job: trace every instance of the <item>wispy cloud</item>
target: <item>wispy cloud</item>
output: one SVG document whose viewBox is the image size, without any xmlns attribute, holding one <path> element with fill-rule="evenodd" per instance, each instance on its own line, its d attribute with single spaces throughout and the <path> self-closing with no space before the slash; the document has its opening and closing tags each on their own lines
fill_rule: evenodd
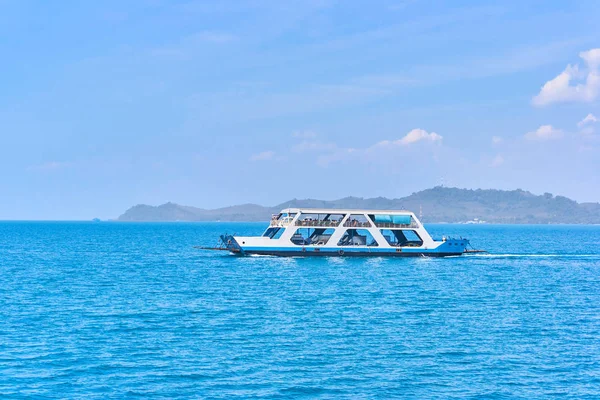
<svg viewBox="0 0 600 400">
<path fill-rule="evenodd" d="M 308 140 L 305 140 L 293 146 L 293 151 L 298 153 L 309 152 L 315 152 L 330 151 L 334 150 L 338 148 L 336 144 L 332 143 L 324 142 L 316 140 L 312 141 Z"/>
<path fill-rule="evenodd" d="M 593 114 L 589 113 L 586 117 L 577 123 L 578 128 L 581 129 L 579 133 L 583 135 L 587 139 L 596 138 L 596 132 L 595 125 L 598 120 Z"/>
<path fill-rule="evenodd" d="M 292 137 L 297 138 L 308 139 L 312 139 L 317 137 L 317 135 L 315 132 L 308 130 L 304 130 L 306 131 L 297 131 L 292 133 Z"/>
<path fill-rule="evenodd" d="M 482 19 L 500 15 L 505 12 L 505 8 L 498 6 L 474 6 L 454 9 L 450 12 L 445 13 L 431 14 L 418 18 L 400 19 L 401 22 L 389 25 L 378 26 L 374 28 L 361 31 L 356 31 L 327 40 L 318 44 L 318 47 L 327 50 L 338 50 L 346 48 L 354 48 L 358 46 L 367 46 L 373 43 L 380 43 L 395 39 L 401 39 L 411 35 L 421 35 L 439 32 L 448 27 L 468 23 Z"/>
<path fill-rule="evenodd" d="M 421 86 L 434 86 L 441 83 L 455 80 L 478 79 L 533 69 L 553 61 L 567 50 L 570 52 L 577 41 L 553 42 L 545 46 L 514 48 L 497 55 L 465 59 L 462 63 L 446 64 L 410 64 L 379 73 L 364 73 L 323 82 L 316 82 L 292 88 L 275 86 L 267 90 L 242 90 L 225 87 L 222 91 L 210 92 L 199 92 L 190 96 L 191 108 L 198 108 L 199 113 L 213 116 L 225 107 L 239 119 L 248 119 L 252 120 L 313 113 L 321 113 L 329 110 L 342 109 L 389 99 Z M 185 54 L 182 50 L 169 48 L 160 50 L 166 55 Z"/>
<path fill-rule="evenodd" d="M 582 127 L 586 125 L 595 123 L 598 121 L 596 117 L 593 114 L 589 113 L 585 118 L 578 122 L 577 126 L 581 128 Z"/>
<path fill-rule="evenodd" d="M 203 46 L 205 47 L 211 45 L 217 46 L 220 45 L 225 45 L 239 39 L 236 35 L 227 32 L 209 31 L 201 31 L 183 37 L 170 44 L 163 46 L 153 48 L 149 50 L 150 56 L 172 58 L 186 58 Z"/>
<path fill-rule="evenodd" d="M 493 136 L 491 140 L 493 145 L 497 145 L 503 142 L 503 138 L 498 136 Z"/>
<path fill-rule="evenodd" d="M 355 148 L 339 147 L 332 143 L 321 143 L 319 147 L 314 148 L 325 153 L 319 156 L 316 163 L 322 166 L 326 166 L 333 162 L 356 157 L 368 159 L 379 156 L 384 151 L 400 147 L 407 148 L 414 144 L 419 142 L 430 143 L 441 143 L 443 137 L 435 132 L 430 133 L 422 129 L 413 129 L 404 136 L 396 140 L 384 140 L 376 143 L 365 148 Z"/>
<path fill-rule="evenodd" d="M 275 151 L 265 151 L 255 154 L 253 154 L 250 158 L 251 161 L 266 161 L 274 159 L 275 155 Z"/>
<path fill-rule="evenodd" d="M 190 101 L 192 108 L 197 109 L 201 113 L 209 115 L 218 113 L 226 104 L 227 109 L 239 119 L 248 119 L 252 120 L 310 113 L 319 113 L 328 110 L 354 106 L 376 100 L 394 93 L 390 88 L 382 86 L 373 86 L 358 84 L 351 80 L 338 84 L 323 84 L 307 85 L 298 90 L 271 92 L 254 92 L 242 93 L 238 90 L 228 90 L 220 92 L 207 93 L 203 92 L 191 96 Z"/>
<path fill-rule="evenodd" d="M 322 167 L 326 167 L 330 164 L 337 161 L 341 161 L 361 154 L 365 150 L 360 150 L 353 148 L 336 148 L 332 152 L 322 155 L 317 158 L 317 164 Z"/>
<path fill-rule="evenodd" d="M 499 154 L 492 159 L 492 160 L 490 164 L 491 167 L 497 167 L 501 166 L 504 162 L 504 158 Z"/>
<path fill-rule="evenodd" d="M 545 83 L 539 94 L 534 97 L 532 101 L 533 105 L 538 106 L 545 106 L 553 103 L 568 102 L 590 102 L 595 100 L 598 96 L 600 92 L 600 47 L 582 52 L 579 55 L 584 61 L 586 67 L 580 68 L 578 63 L 573 66 L 569 64 L 563 72 L 551 80 Z"/>
<path fill-rule="evenodd" d="M 525 134 L 525 138 L 529 140 L 534 140 L 541 141 L 558 139 L 563 136 L 563 132 L 559 129 L 554 128 L 552 125 L 541 125 L 537 130 L 529 132 Z"/>
</svg>

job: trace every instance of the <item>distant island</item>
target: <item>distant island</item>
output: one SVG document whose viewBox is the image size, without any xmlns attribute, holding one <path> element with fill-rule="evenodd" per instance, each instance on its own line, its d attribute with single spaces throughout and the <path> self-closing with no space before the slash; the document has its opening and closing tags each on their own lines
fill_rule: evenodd
<svg viewBox="0 0 600 400">
<path fill-rule="evenodd" d="M 245 204 L 215 209 L 205 209 L 181 205 L 169 202 L 159 206 L 137 205 L 129 209 L 116 220 L 121 221 L 268 221 L 272 215 L 287 207 L 379 209 L 407 209 L 419 214 L 422 209 L 422 221 L 428 223 L 460 223 L 481 220 L 491 223 L 542 224 L 600 224 L 600 203 L 579 203 L 564 196 L 554 196 L 548 192 L 540 196 L 520 189 L 508 191 L 500 190 L 472 190 L 439 186 L 414 193 L 409 196 L 397 199 L 348 197 L 331 201 L 308 199 L 293 199 L 278 205 L 270 207 L 253 204 Z"/>
</svg>

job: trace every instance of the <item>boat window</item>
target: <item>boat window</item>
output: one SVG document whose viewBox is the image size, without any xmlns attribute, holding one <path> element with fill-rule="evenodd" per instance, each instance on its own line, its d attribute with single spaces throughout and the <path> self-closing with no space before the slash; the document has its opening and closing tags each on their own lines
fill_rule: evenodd
<svg viewBox="0 0 600 400">
<path fill-rule="evenodd" d="M 368 230 L 364 229 L 348 229 L 339 241 L 337 246 L 377 246 L 379 245 Z"/>
<path fill-rule="evenodd" d="M 423 241 L 417 233 L 413 230 L 399 230 L 381 229 L 380 231 L 388 243 L 392 246 L 397 246 L 418 247 L 422 245 Z"/>
<path fill-rule="evenodd" d="M 329 214 L 303 213 L 296 221 L 295 226 L 302 226 L 337 227 L 340 223 L 343 218 L 343 214 Z"/>
<path fill-rule="evenodd" d="M 272 215 L 272 220 L 280 220 L 286 218 L 291 218 L 293 219 L 296 215 L 298 213 L 293 213 L 283 212 L 281 213 Z"/>
<path fill-rule="evenodd" d="M 334 229 L 328 228 L 298 228 L 291 238 L 292 243 L 296 245 L 325 245 L 329 240 L 334 233 Z"/>
<path fill-rule="evenodd" d="M 279 239 L 285 230 L 284 228 L 272 227 L 271 227 L 267 229 L 263 235 L 263 237 L 268 237 L 271 239 Z"/>
<path fill-rule="evenodd" d="M 371 223 L 370 222 L 366 216 L 361 214 L 353 214 L 348 217 L 348 218 L 344 223 L 345 228 L 346 227 L 371 227 Z"/>
<path fill-rule="evenodd" d="M 374 221 L 376 226 L 382 228 L 398 228 L 415 227 L 416 223 L 410 214 L 373 214 L 368 216 Z"/>
</svg>

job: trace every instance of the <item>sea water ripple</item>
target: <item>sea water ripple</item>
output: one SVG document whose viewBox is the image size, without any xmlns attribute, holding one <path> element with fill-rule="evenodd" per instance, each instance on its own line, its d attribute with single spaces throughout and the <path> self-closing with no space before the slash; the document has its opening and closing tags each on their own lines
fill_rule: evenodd
<svg viewBox="0 0 600 400">
<path fill-rule="evenodd" d="M 195 245 L 212 246 L 220 233 L 261 234 L 262 224 L 164 223 L 0 222 L 0 395 L 4 398 L 385 398 L 600 398 L 600 226 L 506 226 L 432 225 L 427 227 L 436 238 L 444 235 L 469 237 L 475 247 L 487 249 L 491 253 L 442 259 L 237 257 L 193 249 Z"/>
</svg>

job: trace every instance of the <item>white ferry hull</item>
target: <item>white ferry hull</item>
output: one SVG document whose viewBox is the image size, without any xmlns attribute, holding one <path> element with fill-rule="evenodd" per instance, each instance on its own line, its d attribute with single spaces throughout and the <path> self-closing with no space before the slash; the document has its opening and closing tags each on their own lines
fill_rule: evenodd
<svg viewBox="0 0 600 400">
<path fill-rule="evenodd" d="M 467 247 L 470 242 L 466 239 L 449 239 L 441 242 L 436 247 L 431 249 L 422 247 L 395 247 L 383 248 L 360 246 L 307 246 L 297 247 L 285 246 L 281 247 L 269 246 L 245 246 L 245 239 L 249 238 L 236 237 L 229 235 L 225 235 L 221 237 L 224 243 L 228 244 L 227 250 L 236 255 L 263 255 L 285 257 L 389 257 L 439 257 L 458 256 L 463 254 L 467 251 Z"/>
<path fill-rule="evenodd" d="M 286 209 L 273 217 L 267 230 L 260 236 L 243 236 L 221 235 L 222 245 L 221 250 L 226 250 L 237 255 L 263 255 L 287 257 L 407 257 L 438 257 L 457 256 L 466 253 L 469 243 L 467 239 L 442 238 L 442 240 L 434 240 L 414 214 L 408 211 L 387 210 L 290 209 Z"/>
</svg>

